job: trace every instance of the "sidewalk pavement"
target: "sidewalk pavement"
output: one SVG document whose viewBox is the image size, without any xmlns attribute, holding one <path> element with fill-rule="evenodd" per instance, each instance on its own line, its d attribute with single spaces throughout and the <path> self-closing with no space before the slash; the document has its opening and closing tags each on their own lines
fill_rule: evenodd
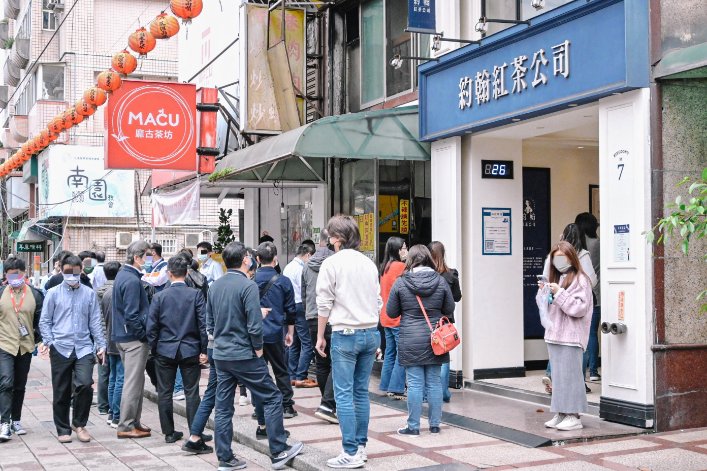
<svg viewBox="0 0 707 471">
<path fill-rule="evenodd" d="M 368 451 L 369 460 L 365 469 L 377 470 L 427 469 L 431 470 L 518 469 L 539 471 L 660 470 L 698 471 L 707 469 L 707 428 L 618 439 L 539 448 L 527 448 L 445 424 L 440 435 L 430 435 L 423 419 L 421 437 L 399 437 L 395 430 L 405 423 L 406 413 L 372 403 Z M 99 416 L 94 407 L 88 428 L 95 440 L 86 444 L 76 441 L 67 445 L 58 444 L 51 416 L 51 388 L 48 362 L 35 358 L 33 362 L 22 421 L 29 434 L 0 445 L 0 470 L 32 470 L 36 469 L 69 470 L 87 469 L 96 470 L 133 469 L 158 470 L 187 469 L 194 471 L 214 469 L 217 461 L 214 454 L 195 456 L 182 453 L 178 444 L 167 445 L 160 433 L 156 405 L 145 400 L 143 422 L 153 428 L 153 437 L 140 440 L 117 440 L 115 430 L 105 425 L 105 416 Z M 292 432 L 292 438 L 305 442 L 305 452 L 294 460 L 293 465 L 298 470 L 326 469 L 325 460 L 339 453 L 341 448 L 339 428 L 313 417 L 319 402 L 319 391 L 314 389 L 295 389 L 296 409 L 300 416 L 285 421 L 286 428 Z M 254 440 L 256 422 L 250 418 L 253 408 L 236 406 L 234 452 L 248 461 L 248 469 L 270 469 L 270 460 L 266 454 L 267 442 Z M 177 428 L 186 431 L 186 420 L 175 415 Z M 184 402 L 175 402 L 175 413 L 184 414 Z M 146 394 L 149 398 L 154 392 L 146 379 Z M 202 388 L 206 385 L 207 370 L 203 370 Z"/>
</svg>

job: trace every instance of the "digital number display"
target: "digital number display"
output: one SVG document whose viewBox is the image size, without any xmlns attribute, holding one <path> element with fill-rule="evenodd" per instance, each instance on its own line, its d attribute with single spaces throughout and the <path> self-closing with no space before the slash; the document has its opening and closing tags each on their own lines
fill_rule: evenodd
<svg viewBox="0 0 707 471">
<path fill-rule="evenodd" d="M 482 178 L 497 179 L 513 179 L 513 161 L 508 160 L 481 160 L 482 170 Z"/>
</svg>

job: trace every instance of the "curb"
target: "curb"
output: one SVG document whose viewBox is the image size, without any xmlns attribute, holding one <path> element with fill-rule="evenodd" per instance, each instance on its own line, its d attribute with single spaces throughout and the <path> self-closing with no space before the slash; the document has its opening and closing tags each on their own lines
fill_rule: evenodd
<svg viewBox="0 0 707 471">
<path fill-rule="evenodd" d="M 233 421 L 233 441 L 256 451 L 264 455 L 269 458 L 271 455 L 266 439 L 261 441 L 256 439 L 254 434 L 255 428 L 249 423 L 243 420 Z M 303 451 L 290 462 L 290 466 L 299 471 L 316 471 L 328 469 L 325 463 L 330 456 L 311 446 L 304 444 Z M 186 418 L 186 406 L 178 401 L 173 403 L 174 413 Z M 157 392 L 145 389 L 142 395 L 147 399 L 157 405 Z M 207 422 L 207 427 L 214 431 L 215 427 L 214 419 L 210 417 Z"/>
</svg>

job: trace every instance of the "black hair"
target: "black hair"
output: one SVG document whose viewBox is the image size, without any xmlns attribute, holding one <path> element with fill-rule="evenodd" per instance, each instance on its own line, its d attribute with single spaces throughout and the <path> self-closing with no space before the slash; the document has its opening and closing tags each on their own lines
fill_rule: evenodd
<svg viewBox="0 0 707 471">
<path fill-rule="evenodd" d="M 316 245 L 313 240 L 309 239 L 306 239 L 301 242 L 302 245 L 306 245 L 312 248 L 312 253 L 316 252 Z"/>
<path fill-rule="evenodd" d="M 103 270 L 107 280 L 114 280 L 121 267 L 120 263 L 116 261 L 106 262 L 103 268 Z"/>
<path fill-rule="evenodd" d="M 570 243 L 578 254 L 582 249 L 586 247 L 586 242 L 584 234 L 581 231 L 578 225 L 573 223 L 569 223 L 565 228 L 562 235 L 562 240 Z"/>
<path fill-rule="evenodd" d="M 183 278 L 186 276 L 187 272 L 190 267 L 190 264 L 182 255 L 178 255 L 170 258 L 167 265 L 167 270 L 176 278 Z"/>
<path fill-rule="evenodd" d="M 105 261 L 105 252 L 101 251 L 96 251 L 95 254 L 96 257 L 95 257 L 98 263 L 104 263 Z"/>
<path fill-rule="evenodd" d="M 273 242 L 263 242 L 258 246 L 257 251 L 257 255 L 259 259 L 261 265 L 266 265 L 272 263 L 277 255 L 277 249 Z"/>
<path fill-rule="evenodd" d="M 265 242 L 274 242 L 274 240 L 272 236 L 265 234 L 267 235 L 264 235 L 259 238 L 258 244 L 261 244 Z"/>
<path fill-rule="evenodd" d="M 326 228 L 330 236 L 339 239 L 342 249 L 358 249 L 361 241 L 360 237 L 360 233 L 357 222 L 351 216 L 339 214 L 332 217 L 328 222 Z"/>
<path fill-rule="evenodd" d="M 228 244 L 224 249 L 222 253 L 222 256 L 227 269 L 239 269 L 241 266 L 245 257 L 247 250 L 243 243 L 236 241 Z"/>
<path fill-rule="evenodd" d="M 427 267 L 435 269 L 435 265 L 429 250 L 425 245 L 421 244 L 413 245 L 408 252 L 406 263 L 406 271 L 411 272 L 414 268 L 421 267 Z"/>
<path fill-rule="evenodd" d="M 79 256 L 71 255 L 66 257 L 62 260 L 62 270 L 65 265 L 69 265 L 73 267 L 82 267 L 82 261 Z"/>
<path fill-rule="evenodd" d="M 182 256 L 183 257 L 190 263 L 191 263 L 193 259 L 193 255 L 191 251 L 189 249 L 185 248 L 178 253 L 178 256 Z"/>
<path fill-rule="evenodd" d="M 206 241 L 201 241 L 203 242 L 199 242 L 196 247 L 198 249 L 203 247 L 203 248 L 207 249 L 208 252 L 212 252 L 213 251 L 213 247 L 212 244 Z"/>
<path fill-rule="evenodd" d="M 162 245 L 158 243 L 152 243 L 150 246 L 150 247 L 154 254 L 161 258 L 162 254 Z"/>
<path fill-rule="evenodd" d="M 296 256 L 301 256 L 309 254 L 309 255 L 313 255 L 316 251 L 314 245 L 311 246 L 307 244 L 303 243 L 297 247 Z"/>
<path fill-rule="evenodd" d="M 383 276 L 388 270 L 392 262 L 396 261 L 401 262 L 399 252 L 405 243 L 403 239 L 399 237 L 390 237 L 386 243 L 384 257 L 383 261 L 380 266 L 380 275 Z"/>
<path fill-rule="evenodd" d="M 10 257 L 3 264 L 5 272 L 12 270 L 18 270 L 22 272 L 26 272 L 26 264 L 24 260 L 14 257 Z"/>
<path fill-rule="evenodd" d="M 597 231 L 599 224 L 596 218 L 592 213 L 584 212 L 577 215 L 575 219 L 575 223 L 579 226 L 580 231 L 586 236 L 584 237 L 597 238 Z M 586 249 L 586 245 L 582 247 Z"/>
<path fill-rule="evenodd" d="M 196 260 L 192 259 L 190 263 L 190 268 L 195 271 L 198 271 L 199 269 L 199 262 Z"/>
<path fill-rule="evenodd" d="M 53 260 L 55 263 L 57 262 L 61 263 L 67 256 L 75 255 L 70 251 L 63 250 L 59 252 L 58 252 L 54 258 Z"/>
<path fill-rule="evenodd" d="M 87 258 L 91 258 L 95 259 L 97 257 L 96 256 L 95 252 L 89 251 L 83 251 L 79 253 L 78 256 L 81 260 L 82 261 Z"/>
</svg>

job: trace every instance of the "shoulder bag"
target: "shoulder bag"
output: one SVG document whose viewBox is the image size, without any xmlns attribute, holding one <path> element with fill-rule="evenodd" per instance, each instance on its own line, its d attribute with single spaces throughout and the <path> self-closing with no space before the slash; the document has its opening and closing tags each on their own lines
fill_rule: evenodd
<svg viewBox="0 0 707 471">
<path fill-rule="evenodd" d="M 431 323 L 420 297 L 416 295 L 417 300 L 431 332 L 431 344 L 434 354 L 439 356 L 449 352 L 460 344 L 460 337 L 456 328 L 448 319 L 446 316 L 441 317 L 434 328 Z"/>
</svg>

